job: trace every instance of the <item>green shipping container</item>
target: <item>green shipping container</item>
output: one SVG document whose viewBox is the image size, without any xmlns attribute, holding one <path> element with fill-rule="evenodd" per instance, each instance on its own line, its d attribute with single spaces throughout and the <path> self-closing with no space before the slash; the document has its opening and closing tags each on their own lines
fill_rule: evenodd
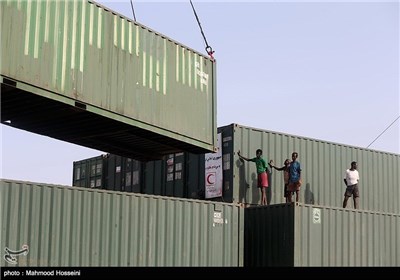
<svg viewBox="0 0 400 280">
<path fill-rule="evenodd" d="M 81 188 L 8 180 L 2 179 L 0 183 L 1 215 L 1 233 L 0 248 L 17 251 L 27 248 L 27 253 L 16 256 L 16 263 L 12 264 L 2 258 L 0 263 L 1 267 L 30 266 L 209 266 L 243 266 L 244 217 L 244 209 L 235 204 L 217 203 L 197 200 L 173 198 Z"/>
<path fill-rule="evenodd" d="M 78 0 L 64 1 L 0 1 L 1 37 L 0 81 L 1 85 L 1 120 L 4 124 L 80 145 L 140 160 L 160 159 L 163 155 L 184 150 L 195 153 L 203 153 L 216 150 L 216 65 L 215 61 L 144 26 L 91 1 Z"/>
<path fill-rule="evenodd" d="M 364 267 L 377 266 L 382 267 L 391 266 L 396 267 L 400 266 L 400 215 L 387 213 L 316 206 L 295 203 L 291 204 L 284 204 L 262 207 L 245 208 L 245 247 L 244 260 L 245 266 L 293 266 L 297 267 L 312 266 L 325 267 L 329 266 L 340 267 Z"/>
<path fill-rule="evenodd" d="M 219 201 L 231 203 L 240 203 L 250 206 L 260 205 L 261 196 L 257 184 L 256 168 L 254 163 L 240 160 L 237 153 L 240 149 L 242 154 L 248 157 L 254 157 L 257 149 L 262 149 L 264 158 L 268 160 L 274 159 L 276 167 L 281 167 L 286 158 L 291 159 L 291 152 L 296 151 L 300 154 L 298 159 L 301 164 L 303 184 L 300 190 L 300 203 L 338 207 L 342 206 L 345 189 L 343 178 L 345 170 L 350 167 L 351 160 L 357 161 L 360 174 L 360 208 L 364 210 L 393 213 L 400 213 L 400 206 L 398 198 L 400 194 L 400 155 L 340 144 L 277 132 L 253 128 L 236 124 L 232 124 L 218 128 L 218 133 L 222 133 L 223 175 L 223 196 L 210 199 L 214 201 Z M 143 192 L 149 194 L 176 196 L 190 198 L 204 199 L 205 183 L 205 154 L 198 154 L 184 153 L 183 157 L 175 155 L 168 155 L 163 161 L 151 161 L 144 164 L 143 183 Z M 283 173 L 273 169 L 269 174 L 269 186 L 267 190 L 267 198 L 271 204 L 278 204 L 286 202 L 283 193 Z M 74 180 L 72 185 L 86 187 L 78 181 Z M 353 209 L 353 200 L 349 199 L 347 207 Z M 172 160 L 171 165 L 166 164 L 168 159 Z"/>
<path fill-rule="evenodd" d="M 253 158 L 257 149 L 262 149 L 264 158 L 268 160 L 274 159 L 276 167 L 281 167 L 286 158 L 291 159 L 291 152 L 296 151 L 300 154 L 298 159 L 301 164 L 303 184 L 300 190 L 300 202 L 307 204 L 338 207 L 342 206 L 345 189 L 343 178 L 345 170 L 350 167 L 351 160 L 357 161 L 360 174 L 360 208 L 364 210 L 393 213 L 400 213 L 400 168 L 400 155 L 368 149 L 265 130 L 242 126 L 237 124 L 232 124 L 227 126 L 219 127 L 218 132 L 222 134 L 223 173 L 223 195 L 210 200 L 232 203 L 240 203 L 250 206 L 260 205 L 260 192 L 257 186 L 257 180 L 255 164 L 250 162 L 241 161 L 236 153 L 240 150 L 247 157 Z M 176 196 L 191 198 L 204 199 L 205 183 L 205 154 L 197 154 L 185 153 L 165 156 L 164 160 L 147 162 L 144 166 L 143 179 L 143 192 L 149 194 Z M 269 174 L 269 186 L 267 190 L 267 198 L 271 204 L 280 204 L 285 202 L 283 190 L 284 186 L 283 173 L 273 169 Z M 347 208 L 353 208 L 353 200 L 349 199 Z M 74 179 L 73 186 L 84 186 Z M 172 163 L 167 164 L 168 158 Z"/>
<path fill-rule="evenodd" d="M 73 172 L 73 185 L 78 187 L 95 188 L 104 188 L 106 179 L 103 171 L 107 164 L 107 159 L 102 155 L 86 160 L 77 161 L 72 164 L 74 165 Z"/>
<path fill-rule="evenodd" d="M 254 162 L 241 161 L 236 153 L 240 150 L 243 156 L 254 158 L 258 148 L 263 149 L 263 157 L 268 160 L 273 159 L 277 167 L 282 167 L 285 159 L 291 159 L 292 152 L 296 151 L 299 155 L 298 160 L 301 164 L 302 172 L 302 185 L 300 189 L 300 202 L 308 204 L 337 207 L 341 207 L 343 202 L 344 194 L 346 188 L 343 181 L 345 170 L 349 168 L 352 161 L 357 161 L 360 178 L 359 186 L 360 192 L 360 209 L 372 211 L 394 213 L 400 214 L 400 155 L 320 140 L 260 129 L 233 124 L 221 127 L 217 130 L 222 133 L 224 192 L 224 201 L 242 203 L 250 205 L 260 205 L 260 192 L 257 186 L 256 168 Z M 285 203 L 283 173 L 274 169 L 269 175 L 270 186 L 267 192 L 268 199 L 271 204 Z M 353 209 L 353 200 L 349 199 L 347 207 Z"/>
</svg>

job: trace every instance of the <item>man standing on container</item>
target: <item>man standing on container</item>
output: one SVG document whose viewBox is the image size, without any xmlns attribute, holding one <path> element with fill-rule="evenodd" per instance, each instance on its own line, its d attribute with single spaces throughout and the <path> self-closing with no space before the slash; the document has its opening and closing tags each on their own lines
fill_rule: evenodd
<svg viewBox="0 0 400 280">
<path fill-rule="evenodd" d="M 283 171 L 284 183 L 284 195 L 286 203 L 288 203 L 289 191 L 288 192 L 289 177 L 289 173 L 290 163 L 289 159 L 286 159 L 284 162 L 284 166 L 278 168 L 275 166 L 274 165 L 273 160 L 270 160 L 269 165 L 272 167 L 270 168 L 274 168 L 278 171 Z"/>
<path fill-rule="evenodd" d="M 351 161 L 351 168 L 346 170 L 344 178 L 344 182 L 346 186 L 346 190 L 344 195 L 343 208 L 346 208 L 349 197 L 353 196 L 354 206 L 355 209 L 358 209 L 359 199 L 359 191 L 358 187 L 359 177 L 359 173 L 357 170 L 357 162 L 353 161 L 352 163 Z"/>
<path fill-rule="evenodd" d="M 265 160 L 261 157 L 262 155 L 262 150 L 257 148 L 256 153 L 256 157 L 255 157 L 251 159 L 245 157 L 240 154 L 240 149 L 238 152 L 238 156 L 243 160 L 255 162 L 257 171 L 257 185 L 259 189 L 260 187 L 262 199 L 261 200 L 261 205 L 268 205 L 268 201 L 266 195 L 266 190 L 268 186 L 267 165 Z"/>
<path fill-rule="evenodd" d="M 299 194 L 301 183 L 301 168 L 300 164 L 297 160 L 298 156 L 298 152 L 293 152 L 292 155 L 292 161 L 290 164 L 289 168 L 289 172 L 288 199 L 288 203 L 292 202 L 292 193 L 296 191 L 296 202 L 299 202 Z"/>
</svg>

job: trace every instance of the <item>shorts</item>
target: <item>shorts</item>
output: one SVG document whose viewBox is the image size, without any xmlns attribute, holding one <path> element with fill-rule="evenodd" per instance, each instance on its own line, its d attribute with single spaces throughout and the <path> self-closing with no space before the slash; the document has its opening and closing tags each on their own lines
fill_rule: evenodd
<svg viewBox="0 0 400 280">
<path fill-rule="evenodd" d="M 295 182 L 289 182 L 288 189 L 289 192 L 293 192 L 298 191 L 300 190 L 301 182 L 299 181 Z"/>
<path fill-rule="evenodd" d="M 358 197 L 359 197 L 359 193 L 358 184 L 354 184 L 354 185 L 347 186 L 346 190 L 344 195 L 350 197 L 353 195 L 355 198 Z"/>
<path fill-rule="evenodd" d="M 263 172 L 258 174 L 258 182 L 257 186 L 260 188 L 261 187 L 267 188 L 268 186 L 268 177 L 266 172 Z"/>
</svg>

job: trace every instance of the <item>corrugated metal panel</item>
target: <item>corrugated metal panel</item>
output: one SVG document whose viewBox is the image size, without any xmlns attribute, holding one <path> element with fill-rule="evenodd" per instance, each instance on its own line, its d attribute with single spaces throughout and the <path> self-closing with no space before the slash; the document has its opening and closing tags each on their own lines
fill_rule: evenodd
<svg viewBox="0 0 400 280">
<path fill-rule="evenodd" d="M 156 161 L 151 161 L 144 163 L 143 180 L 142 179 L 143 185 L 143 193 L 149 194 L 160 195 L 165 195 L 165 177 L 166 179 L 165 170 L 165 160 L 158 160 Z"/>
<path fill-rule="evenodd" d="M 305 205 L 301 205 L 295 209 L 295 226 L 296 230 L 295 239 L 295 266 L 400 266 L 400 215 L 376 212 L 366 211 L 345 210 L 340 208 L 316 207 Z"/>
<path fill-rule="evenodd" d="M 92 1 L 75 0 L 69 1 L 30 1 L 0 1 L 0 12 L 2 20 L 1 31 L 2 121 L 10 121 L 12 126 L 78 144 L 117 154 L 148 160 L 159 158 L 165 154 L 181 150 L 197 153 L 216 150 L 216 103 L 215 62 L 199 53 L 123 16 L 111 11 Z"/>
<path fill-rule="evenodd" d="M 166 174 L 165 191 L 165 196 L 171 196 L 182 197 L 183 193 L 182 163 L 183 159 L 183 153 L 179 153 L 179 157 L 174 154 L 170 154 L 166 156 L 165 169 Z"/>
<path fill-rule="evenodd" d="M 200 199 L 205 199 L 205 173 L 203 172 L 205 169 L 205 154 L 197 155 L 189 153 L 185 153 L 186 162 L 185 166 L 186 176 L 185 178 L 186 182 L 187 198 Z"/>
<path fill-rule="evenodd" d="M 159 195 L 187 198 L 204 199 L 204 181 L 205 159 L 204 155 L 199 155 L 188 153 L 178 153 L 165 156 L 163 160 L 142 162 L 129 158 L 108 154 L 79 161 L 73 162 L 73 175 L 72 186 L 88 188 L 100 188 L 110 190 Z"/>
<path fill-rule="evenodd" d="M 342 205 L 345 188 L 343 177 L 345 170 L 350 167 L 350 162 L 354 160 L 358 161 L 360 176 L 360 209 L 393 213 L 400 213 L 400 201 L 396 198 L 400 197 L 400 155 L 355 147 L 303 137 L 232 124 L 217 129 L 222 135 L 223 169 L 223 197 L 212 199 L 213 201 L 236 202 L 253 205 L 260 204 L 260 190 L 256 187 L 257 182 L 255 163 L 240 161 L 236 152 L 241 149 L 243 156 L 254 157 L 256 149 L 262 148 L 266 160 L 274 159 L 276 166 L 281 167 L 286 158 L 291 159 L 291 153 L 297 150 L 302 168 L 303 185 L 300 192 L 300 201 L 308 204 L 338 207 Z M 185 177 L 183 197 L 204 199 L 204 154 L 197 155 L 185 152 L 183 167 L 182 178 Z M 173 173 L 167 174 L 166 157 L 165 160 L 149 162 L 144 165 L 144 193 L 162 195 L 183 195 L 174 191 L 174 184 L 170 183 L 166 190 L 166 177 L 175 178 Z M 272 204 L 279 204 L 284 202 L 283 191 L 283 173 L 273 169 L 269 176 L 270 186 L 267 191 L 268 201 Z M 351 198 L 348 203 L 349 208 L 354 207 Z"/>
<path fill-rule="evenodd" d="M 229 148 L 228 150 L 232 172 L 232 177 L 225 177 L 224 181 L 228 180 L 227 185 L 233 186 L 233 201 L 250 204 L 260 204 L 260 191 L 256 188 L 257 182 L 255 164 L 251 162 L 242 162 L 237 155 L 237 151 L 241 151 L 242 155 L 254 158 L 256 149 L 262 148 L 264 159 L 273 159 L 277 167 L 281 167 L 286 158 L 291 159 L 291 153 L 296 150 L 299 154 L 298 160 L 301 164 L 303 184 L 300 191 L 300 203 L 338 207 L 342 205 L 345 189 L 343 178 L 345 170 L 350 167 L 350 163 L 354 160 L 358 162 L 358 168 L 360 175 L 360 208 L 366 210 L 394 213 L 400 213 L 400 171 L 400 155 L 388 153 L 308 138 L 264 130 L 232 124 L 218 129 L 224 131 L 223 136 L 228 146 L 234 146 L 233 151 Z M 269 199 L 274 204 L 285 202 L 283 194 L 283 173 L 273 170 L 270 178 L 271 186 L 268 191 Z M 353 208 L 353 202 L 349 199 L 348 207 Z"/>
<path fill-rule="evenodd" d="M 245 255 L 244 260 L 246 266 L 335 266 L 340 267 L 347 266 L 351 267 L 358 266 L 400 266 L 400 215 L 377 212 L 345 209 L 330 207 L 315 207 L 310 205 L 296 204 L 285 204 L 263 207 L 250 208 L 245 210 Z"/>
<path fill-rule="evenodd" d="M 106 183 L 106 175 L 107 175 L 104 171 L 107 167 L 107 161 L 104 155 L 95 157 L 84 160 L 73 162 L 73 186 L 79 187 L 92 188 L 106 188 L 107 184 Z"/>
<path fill-rule="evenodd" d="M 142 189 L 141 186 L 142 182 L 142 162 L 133 159 L 110 154 L 108 154 L 104 156 L 105 158 L 106 168 L 103 169 L 102 172 L 106 178 L 105 185 L 105 189 L 111 190 L 133 192 L 137 193 L 141 193 Z"/>
<path fill-rule="evenodd" d="M 73 176 L 72 185 L 78 187 L 89 187 L 89 183 L 88 180 L 89 176 L 87 175 L 88 171 L 88 160 L 81 160 L 79 161 L 75 161 L 73 164 Z"/>
<path fill-rule="evenodd" d="M 18 266 L 243 266 L 243 209 L 236 205 L 185 199 L 180 199 L 87 189 L 8 180 L 0 180 L 1 210 L 1 247 L 19 251 L 23 245 L 29 245 L 29 254 L 17 256 Z M 2 258 L 1 266 L 12 266 Z"/>
<path fill-rule="evenodd" d="M 290 204 L 280 204 L 266 207 L 251 207 L 245 209 L 244 260 L 244 266 L 294 266 L 294 207 Z"/>
</svg>

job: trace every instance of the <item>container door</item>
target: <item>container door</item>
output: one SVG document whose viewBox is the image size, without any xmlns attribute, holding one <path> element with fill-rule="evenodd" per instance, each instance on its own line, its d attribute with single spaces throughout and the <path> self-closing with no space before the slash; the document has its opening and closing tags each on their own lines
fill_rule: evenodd
<svg viewBox="0 0 400 280">
<path fill-rule="evenodd" d="M 185 163 L 185 157 L 183 152 L 181 153 L 177 153 L 174 155 L 175 161 L 174 159 L 174 164 L 173 191 L 173 196 L 176 197 L 181 197 L 181 198 L 185 197 L 184 181 L 185 177 L 185 169 L 184 171 Z"/>
<path fill-rule="evenodd" d="M 222 153 L 223 153 L 222 157 L 223 165 L 223 201 L 225 202 L 232 203 L 234 199 L 233 196 L 233 172 L 234 164 L 233 160 L 234 138 L 232 125 L 228 127 L 218 128 L 218 133 L 221 133 L 222 139 Z"/>
<path fill-rule="evenodd" d="M 132 160 L 132 173 L 131 190 L 132 192 L 139 193 L 141 192 L 142 176 L 142 162 L 136 160 Z"/>
<path fill-rule="evenodd" d="M 186 161 L 185 159 L 186 164 L 185 168 L 186 186 L 185 185 L 186 191 L 186 197 L 189 198 L 200 199 L 204 199 L 205 195 L 205 158 L 204 154 L 199 154 L 185 153 Z"/>
<path fill-rule="evenodd" d="M 224 252 L 223 243 L 223 239 L 224 215 L 223 211 L 215 209 L 214 212 L 213 216 L 212 233 L 213 233 L 212 238 L 212 255 L 213 257 L 212 266 L 222 266 L 223 264 L 222 262 L 223 258 L 222 256 Z"/>
<path fill-rule="evenodd" d="M 143 180 L 142 185 L 143 183 L 143 188 L 142 192 L 146 194 L 159 195 L 163 195 L 165 194 L 164 189 L 165 182 L 164 177 L 164 160 L 158 160 L 154 161 L 151 161 L 144 163 Z"/>
<path fill-rule="evenodd" d="M 309 239 L 310 241 L 309 246 L 309 250 L 310 254 L 308 255 L 310 259 L 308 260 L 310 261 L 309 266 L 322 266 L 322 252 L 321 248 L 322 240 L 322 213 L 323 209 L 319 208 L 309 208 L 310 214 L 312 215 L 310 223 L 309 234 L 310 234 Z M 304 207 L 300 211 L 306 210 Z M 296 210 L 300 210 L 298 206 Z"/>
<path fill-rule="evenodd" d="M 173 196 L 174 194 L 174 175 L 175 167 L 174 169 L 175 163 L 175 155 L 173 154 L 169 154 L 166 159 L 165 164 L 166 179 L 165 190 L 165 195 L 168 196 Z"/>
<path fill-rule="evenodd" d="M 111 190 L 120 191 L 122 190 L 121 186 L 122 182 L 122 175 L 121 175 L 123 171 L 122 168 L 122 159 L 120 156 L 114 155 L 110 155 L 108 161 L 108 180 L 107 189 Z"/>
<path fill-rule="evenodd" d="M 82 161 L 74 162 L 73 175 L 73 179 L 72 186 L 88 188 L 89 186 L 89 174 L 88 165 L 89 161 L 88 160 L 84 160 Z"/>
<path fill-rule="evenodd" d="M 100 156 L 89 160 L 89 170 L 90 172 L 89 177 L 89 187 L 92 188 L 102 188 L 103 184 L 103 158 L 104 157 Z"/>
</svg>

